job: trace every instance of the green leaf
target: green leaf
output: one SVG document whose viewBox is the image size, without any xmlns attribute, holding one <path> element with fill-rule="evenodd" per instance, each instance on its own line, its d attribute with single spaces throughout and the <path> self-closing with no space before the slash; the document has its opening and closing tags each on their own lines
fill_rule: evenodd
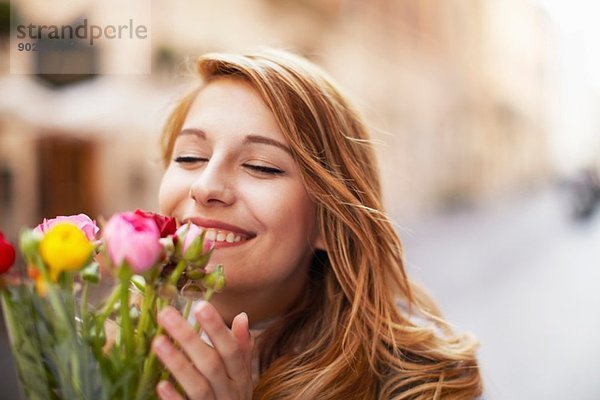
<svg viewBox="0 0 600 400">
<path fill-rule="evenodd" d="M 35 311 L 30 296 L 31 294 L 24 285 L 3 290 L 2 296 L 2 305 L 7 328 L 13 349 L 18 349 L 19 351 L 13 351 L 13 356 L 20 381 L 29 383 L 25 385 L 21 385 L 21 389 L 25 398 L 35 400 L 52 399 L 51 390 L 44 365 L 41 348 L 34 321 Z"/>
</svg>

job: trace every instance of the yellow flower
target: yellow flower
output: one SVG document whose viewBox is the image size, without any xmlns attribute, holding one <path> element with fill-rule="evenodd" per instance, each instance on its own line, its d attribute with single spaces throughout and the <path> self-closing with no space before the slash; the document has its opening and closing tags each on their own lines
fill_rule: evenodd
<svg viewBox="0 0 600 400">
<path fill-rule="evenodd" d="M 77 270 L 83 267 L 90 258 L 93 250 L 93 246 L 89 241 L 84 233 L 77 227 L 69 223 L 56 224 L 56 225 L 45 234 L 40 244 L 40 251 L 42 258 L 48 266 L 52 282 L 56 280 L 61 272 L 71 270 Z"/>
</svg>

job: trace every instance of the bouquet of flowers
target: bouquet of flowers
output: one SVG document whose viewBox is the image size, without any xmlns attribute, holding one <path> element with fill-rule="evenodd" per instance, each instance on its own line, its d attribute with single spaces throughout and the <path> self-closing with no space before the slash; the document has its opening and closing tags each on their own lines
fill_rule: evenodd
<svg viewBox="0 0 600 400">
<path fill-rule="evenodd" d="M 224 286 L 223 268 L 219 265 L 209 274 L 205 269 L 212 252 L 212 243 L 204 240 L 204 230 L 190 223 L 177 227 L 175 219 L 138 210 L 114 215 L 106 222 L 101 233 L 95 222 L 83 214 L 46 220 L 34 229 L 23 229 L 20 238 L 20 247 L 25 263 L 16 271 L 7 272 L 15 260 L 15 248 L 0 235 L 0 285 L 1 299 L 14 358 L 24 397 L 30 399 L 156 399 L 155 387 L 159 380 L 168 378 L 168 374 L 151 350 L 151 340 L 163 330 L 157 323 L 157 312 L 168 304 L 177 306 L 187 318 L 193 301 L 201 296 L 206 300 Z M 90 304 L 89 294 L 100 281 L 114 280 L 113 292 L 98 304 Z"/>
</svg>

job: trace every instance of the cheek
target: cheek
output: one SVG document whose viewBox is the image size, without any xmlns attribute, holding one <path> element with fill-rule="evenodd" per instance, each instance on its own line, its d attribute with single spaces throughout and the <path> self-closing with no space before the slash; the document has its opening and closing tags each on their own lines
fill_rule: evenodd
<svg viewBox="0 0 600 400">
<path fill-rule="evenodd" d="M 186 191 L 186 184 L 184 179 L 171 169 L 167 169 L 164 174 L 159 188 L 159 205 L 160 213 L 166 215 L 171 215 L 180 200 L 182 195 L 185 195 Z"/>
<path fill-rule="evenodd" d="M 291 241 L 293 237 L 295 243 L 305 243 L 310 239 L 316 223 L 316 207 L 308 196 L 303 187 L 296 187 L 292 187 L 270 192 L 269 197 L 256 205 L 261 208 L 264 221 L 268 224 L 271 229 Z"/>
</svg>

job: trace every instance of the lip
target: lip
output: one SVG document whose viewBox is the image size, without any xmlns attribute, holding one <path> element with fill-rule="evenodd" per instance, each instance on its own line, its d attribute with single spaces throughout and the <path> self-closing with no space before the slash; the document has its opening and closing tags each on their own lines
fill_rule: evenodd
<svg viewBox="0 0 600 400">
<path fill-rule="evenodd" d="M 190 218 L 186 218 L 182 220 L 182 223 L 190 222 L 200 227 L 205 228 L 219 229 L 232 232 L 241 236 L 243 240 L 242 241 L 251 239 L 255 237 L 256 233 L 244 229 L 235 225 L 229 224 L 221 221 L 210 219 L 206 219 L 198 217 L 194 217 Z M 215 244 L 225 243 L 227 242 L 215 242 Z"/>
</svg>

